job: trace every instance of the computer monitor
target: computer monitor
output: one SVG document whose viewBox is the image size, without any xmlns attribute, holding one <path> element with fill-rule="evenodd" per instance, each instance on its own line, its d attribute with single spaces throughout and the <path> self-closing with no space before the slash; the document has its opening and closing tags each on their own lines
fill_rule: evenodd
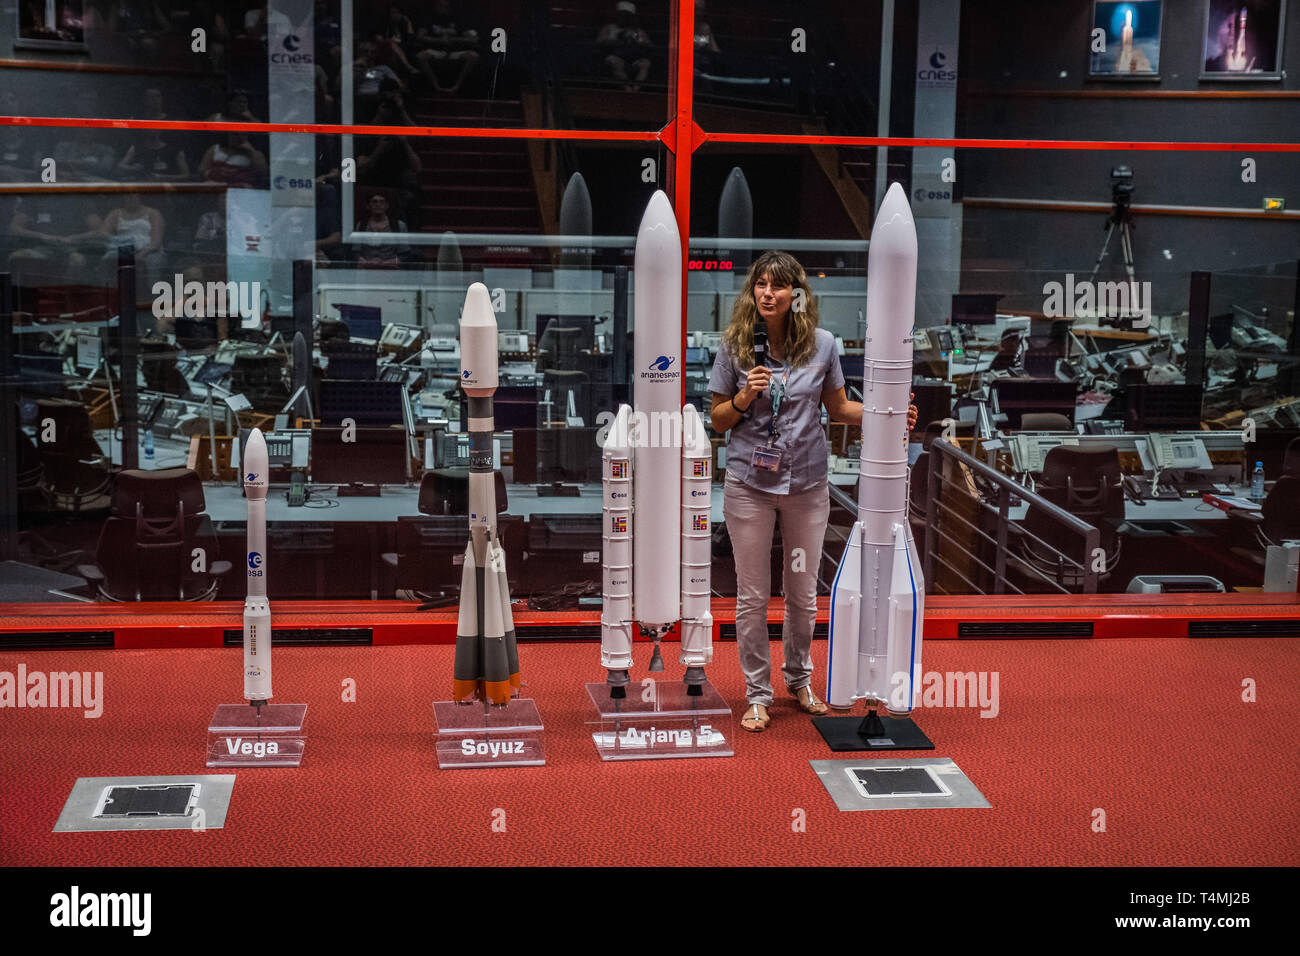
<svg viewBox="0 0 1300 956">
<path fill-rule="evenodd" d="M 195 381 L 205 385 L 222 387 L 227 376 L 231 373 L 233 366 L 229 363 L 218 362 L 210 357 L 194 376 Z"/>
<path fill-rule="evenodd" d="M 997 303 L 1001 296 L 996 294 L 954 294 L 952 297 L 951 324 L 976 325 L 995 324 L 997 320 L 996 311 Z"/>
<path fill-rule="evenodd" d="M 341 485 L 360 483 L 377 485 L 403 483 L 407 480 L 409 449 L 405 431 L 398 428 L 356 428 L 352 433 L 353 441 L 344 441 L 346 429 L 325 427 L 314 429 L 311 445 L 311 479 L 312 483 Z"/>
<path fill-rule="evenodd" d="M 379 307 L 353 304 L 335 303 L 334 308 L 338 310 L 343 323 L 348 327 L 350 339 L 363 339 L 377 342 L 382 334 L 382 312 Z"/>
<path fill-rule="evenodd" d="M 1076 383 L 1034 379 L 998 379 L 993 382 L 996 411 L 1007 414 L 1007 427 L 1018 430 L 1021 426 L 1021 418 L 1025 412 L 1055 412 L 1065 415 L 1070 421 L 1074 421 L 1077 387 Z"/>
<path fill-rule="evenodd" d="M 500 386 L 493 395 L 494 431 L 508 431 L 518 428 L 533 428 L 537 427 L 538 390 L 536 386 Z M 460 422 L 462 432 L 468 432 L 468 419 L 467 402 L 462 392 L 460 404 Z"/>
<path fill-rule="evenodd" d="M 1197 430 L 1201 425 L 1203 386 L 1183 384 L 1135 384 L 1127 386 L 1125 392 L 1127 401 L 1126 426 L 1132 431 L 1171 430 Z"/>
<path fill-rule="evenodd" d="M 699 347 L 688 347 L 686 350 L 686 363 L 689 365 L 696 365 L 708 363 L 708 354 L 706 349 Z"/>
<path fill-rule="evenodd" d="M 323 425 L 339 425 L 348 417 L 358 426 L 384 426 L 405 424 L 404 403 L 407 395 L 403 383 L 391 382 L 324 379 L 320 385 L 320 418 Z"/>
<path fill-rule="evenodd" d="M 923 431 L 932 422 L 941 421 L 952 416 L 952 403 L 953 387 L 948 383 L 913 384 L 912 392 L 915 396 L 913 401 L 918 410 L 917 429 Z"/>
<path fill-rule="evenodd" d="M 861 352 L 857 354 L 847 354 L 838 356 L 842 371 L 846 380 L 851 380 L 860 386 L 864 376 L 864 356 Z"/>
<path fill-rule="evenodd" d="M 27 393 L 55 396 L 62 394 L 64 385 L 62 356 L 57 355 L 35 354 L 15 354 L 20 390 Z"/>
</svg>

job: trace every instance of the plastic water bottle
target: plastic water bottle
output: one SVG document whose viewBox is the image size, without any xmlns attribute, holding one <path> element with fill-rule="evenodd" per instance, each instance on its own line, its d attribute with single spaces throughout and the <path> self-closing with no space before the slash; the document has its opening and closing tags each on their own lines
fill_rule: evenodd
<svg viewBox="0 0 1300 956">
<path fill-rule="evenodd" d="M 1262 461 L 1257 461 L 1252 476 L 1250 495 L 1251 500 L 1262 501 L 1265 496 L 1264 486 L 1265 480 L 1264 470 L 1262 465 Z"/>
<path fill-rule="evenodd" d="M 154 445 L 154 437 L 152 428 L 146 428 L 144 436 L 144 452 L 146 460 L 152 462 L 155 454 Z"/>
</svg>

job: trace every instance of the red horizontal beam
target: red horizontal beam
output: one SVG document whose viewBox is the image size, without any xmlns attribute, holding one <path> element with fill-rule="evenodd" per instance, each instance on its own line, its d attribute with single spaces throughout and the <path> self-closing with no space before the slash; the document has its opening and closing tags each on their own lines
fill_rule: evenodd
<svg viewBox="0 0 1300 956">
<path fill-rule="evenodd" d="M 47 117 L 0 117 L 0 126 L 132 129 L 223 132 L 304 133 L 371 135 L 398 135 L 420 137 L 649 142 L 664 139 L 663 131 L 636 131 L 427 126 L 255 123 Z M 1119 141 L 837 136 L 813 134 L 705 133 L 706 142 L 772 145 L 830 145 L 868 147 L 880 146 L 1035 150 L 1116 150 L 1226 152 L 1300 152 L 1300 143 L 1251 143 L 1152 141 Z"/>
<path fill-rule="evenodd" d="M 1091 621 L 1095 638 L 1186 638 L 1190 620 L 1300 620 L 1300 594 L 1227 594 L 1063 596 L 926 596 L 925 638 L 929 640 L 959 639 L 959 624 Z M 221 647 L 225 630 L 242 628 L 243 601 L 190 604 L 171 602 L 128 604 L 0 604 L 0 653 L 4 653 L 6 633 L 113 630 L 117 649 Z M 412 602 L 384 600 L 376 601 L 274 601 L 273 625 L 282 628 L 370 628 L 374 646 L 405 644 L 453 644 L 456 638 L 457 612 L 454 607 L 421 613 Z M 518 635 L 526 642 L 533 627 L 593 627 L 599 624 L 599 610 L 546 612 L 521 609 L 512 613 Z M 735 623 L 735 599 L 714 599 L 715 640 L 723 624 Z M 781 624 L 784 602 L 774 597 L 768 608 L 768 624 Z M 818 621 L 828 620 L 827 598 L 819 599 Z M 596 638 L 574 637 L 577 642 Z"/>
</svg>

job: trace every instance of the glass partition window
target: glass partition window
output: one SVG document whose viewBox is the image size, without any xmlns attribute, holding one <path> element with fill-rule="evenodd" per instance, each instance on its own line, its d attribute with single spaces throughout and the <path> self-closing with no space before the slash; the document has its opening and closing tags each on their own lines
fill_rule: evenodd
<svg viewBox="0 0 1300 956">
<path fill-rule="evenodd" d="M 1300 29 L 1277 12 L 1225 47 L 1220 4 L 1009 2 L 991 19 L 972 3 L 657 2 L 578 4 L 273 0 L 258 7 L 193 2 L 184 9 L 92 3 L 20 6 L 0 23 L 0 206 L 5 462 L 4 601 L 239 599 L 246 507 L 239 481 L 243 444 L 254 427 L 269 437 L 271 598 L 402 598 L 452 606 L 459 595 L 468 449 L 458 324 L 468 285 L 487 285 L 500 331 L 493 453 L 512 594 L 541 608 L 600 606 L 600 445 L 617 405 L 632 400 L 636 228 L 655 189 L 669 194 L 683 238 L 683 401 L 710 408 L 710 374 L 755 258 L 776 248 L 798 259 L 853 401 L 863 396 L 870 239 L 886 188 L 903 184 L 919 237 L 909 512 L 934 593 L 1111 593 L 1154 588 L 1286 589 L 1269 552 L 1300 536 L 1300 407 L 1294 106 L 1300 91 L 1285 62 L 1300 55 Z M 822 413 L 832 510 L 818 578 L 824 595 L 856 508 L 862 430 Z M 714 457 L 713 526 L 721 527 L 728 435 L 708 430 Z M 729 538 L 714 536 L 714 594 L 735 595 Z M 1097 528 L 1101 556 L 1085 552 L 1064 514 Z"/>
</svg>

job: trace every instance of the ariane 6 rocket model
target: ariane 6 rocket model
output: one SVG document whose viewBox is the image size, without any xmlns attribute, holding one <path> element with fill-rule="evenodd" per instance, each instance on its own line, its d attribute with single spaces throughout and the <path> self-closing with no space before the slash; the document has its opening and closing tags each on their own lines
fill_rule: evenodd
<svg viewBox="0 0 1300 956">
<path fill-rule="evenodd" d="M 246 561 L 247 590 L 243 619 L 243 648 L 244 696 L 259 712 L 272 696 L 272 671 L 271 667 L 272 637 L 269 603 L 267 598 L 266 535 L 266 501 L 269 472 L 268 453 L 264 437 L 260 429 L 254 427 L 246 443 L 242 471 L 247 502 Z"/>
<path fill-rule="evenodd" d="M 883 702 L 891 714 L 905 716 L 914 707 L 921 670 L 924 581 L 907 517 L 908 471 L 908 412 L 913 363 L 913 330 L 917 272 L 917 235 L 903 187 L 896 183 L 890 186 L 876 218 L 869 245 L 862 432 L 858 513 L 832 587 L 827 702 L 836 709 L 849 709 L 857 699 Z"/>
<path fill-rule="evenodd" d="M 468 400 L 469 468 L 469 539 L 464 557 L 454 669 L 453 700 L 468 703 L 476 697 L 500 706 L 506 704 L 520 689 L 519 664 L 503 550 L 497 532 L 493 444 L 494 422 L 493 396 L 498 386 L 498 351 L 497 324 L 487 286 L 477 282 L 468 287 L 460 321 L 461 369 L 460 383 Z"/>
<path fill-rule="evenodd" d="M 680 662 L 686 666 L 685 685 L 689 696 L 701 696 L 705 679 L 703 667 L 712 661 L 711 574 L 711 446 L 695 406 L 681 404 L 682 373 L 681 242 L 672 207 L 663 191 L 654 192 L 639 227 L 635 249 L 633 406 L 621 405 L 603 447 L 603 521 L 602 658 L 612 699 L 625 698 L 632 662 L 633 626 L 655 641 L 649 670 L 663 670 L 659 642 L 680 621 Z"/>
</svg>

